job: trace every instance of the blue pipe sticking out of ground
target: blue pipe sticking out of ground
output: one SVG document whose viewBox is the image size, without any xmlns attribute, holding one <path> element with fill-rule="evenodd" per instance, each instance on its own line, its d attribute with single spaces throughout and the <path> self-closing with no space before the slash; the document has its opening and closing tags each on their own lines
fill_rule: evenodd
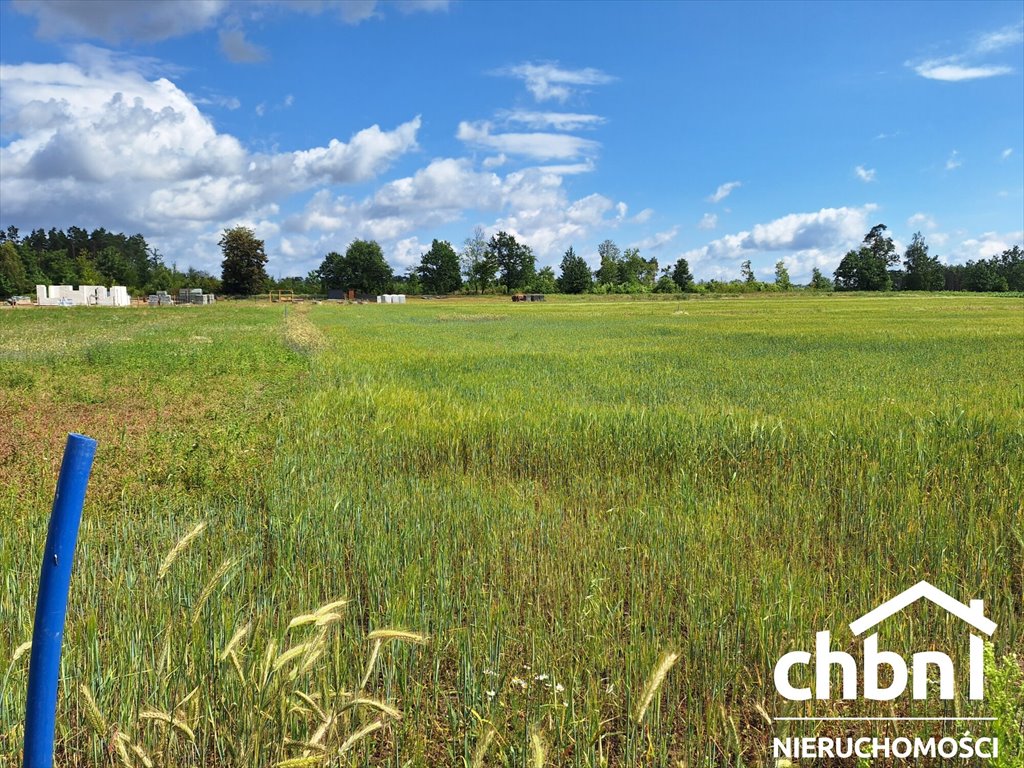
<svg viewBox="0 0 1024 768">
<path fill-rule="evenodd" d="M 42 565 L 34 623 L 26 708 L 23 768 L 53 768 L 54 739 L 59 670 L 70 581 L 77 538 L 87 488 L 97 444 L 94 439 L 78 434 L 68 434 L 50 518 Z"/>
</svg>

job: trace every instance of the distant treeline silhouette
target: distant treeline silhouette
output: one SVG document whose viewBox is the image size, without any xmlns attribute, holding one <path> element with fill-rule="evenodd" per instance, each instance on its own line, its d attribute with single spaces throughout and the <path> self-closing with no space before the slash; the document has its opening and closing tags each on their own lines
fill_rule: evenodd
<svg viewBox="0 0 1024 768">
<path fill-rule="evenodd" d="M 619 249 L 612 240 L 604 240 L 598 248 L 599 268 L 593 271 L 571 246 L 563 256 L 557 276 L 553 267 L 538 268 L 531 248 L 502 231 L 487 239 L 478 227 L 458 254 L 449 242 L 435 240 L 418 265 L 401 275 L 393 274 L 376 242 L 355 240 L 344 255 L 331 251 L 319 268 L 304 276 L 269 278 L 253 291 L 277 289 L 320 295 L 329 289 L 357 287 L 373 282 L 374 291 L 416 294 L 465 293 L 509 293 L 522 290 L 540 293 L 734 293 L 802 290 L 831 291 L 1024 291 L 1024 252 L 1018 244 L 988 258 L 947 265 L 931 254 L 923 236 L 918 232 L 901 256 L 882 223 L 868 231 L 860 248 L 848 251 L 830 279 L 815 266 L 807 286 L 794 285 L 783 260 L 776 263 L 774 282 L 757 280 L 748 259 L 736 280 L 695 280 L 684 257 L 660 267 L 656 258 L 643 258 L 637 248 Z M 220 293 L 221 278 L 193 267 L 181 272 L 146 242 L 144 236 L 70 227 L 65 231 L 36 229 L 23 238 L 15 226 L 0 232 L 0 298 L 33 293 L 35 284 L 124 285 L 135 295 L 189 287 Z M 372 278 L 361 273 L 372 268 Z"/>
</svg>

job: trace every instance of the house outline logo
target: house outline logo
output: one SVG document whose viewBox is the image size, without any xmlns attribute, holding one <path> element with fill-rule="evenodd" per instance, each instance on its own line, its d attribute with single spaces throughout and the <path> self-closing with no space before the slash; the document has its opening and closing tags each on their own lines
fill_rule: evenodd
<svg viewBox="0 0 1024 768">
<path fill-rule="evenodd" d="M 851 654 L 832 648 L 830 631 L 816 632 L 814 654 L 803 650 L 794 650 L 783 655 L 776 663 L 773 676 L 778 694 L 791 701 L 832 699 L 832 669 L 839 667 L 842 699 L 851 700 L 859 698 L 878 701 L 890 701 L 902 696 L 910 684 L 913 699 L 921 700 L 929 697 L 929 687 L 939 687 L 939 699 L 948 700 L 955 698 L 955 670 L 953 660 L 944 652 L 929 650 L 913 653 L 909 661 L 899 654 L 888 650 L 880 650 L 877 630 L 863 638 L 862 675 L 858 673 L 858 663 Z M 854 636 L 863 636 L 880 623 L 925 598 L 971 627 L 969 654 L 968 699 L 981 700 L 984 695 L 984 640 L 978 633 L 991 636 L 998 625 L 984 615 L 984 601 L 976 598 L 965 604 L 927 582 L 922 580 L 850 623 L 849 627 Z M 806 666 L 812 673 L 815 686 L 797 687 L 791 682 L 792 669 Z M 884 685 L 879 671 L 888 668 L 889 683 Z M 858 692 L 858 678 L 862 678 L 863 689 Z"/>
<path fill-rule="evenodd" d="M 894 651 L 879 648 L 878 625 L 924 598 L 969 626 L 968 699 L 978 701 L 984 698 L 984 635 L 991 636 L 998 625 L 984 615 L 984 600 L 972 599 L 966 605 L 926 581 L 920 581 L 848 624 L 854 637 L 860 639 L 862 654 L 833 649 L 829 630 L 816 632 L 813 652 L 795 649 L 784 654 L 775 665 L 773 676 L 778 694 L 792 702 L 831 699 L 834 680 L 840 680 L 838 696 L 845 700 L 892 701 L 909 692 L 914 700 L 929 699 L 937 693 L 940 700 L 955 699 L 957 680 L 962 680 L 951 657 L 939 650 L 922 650 L 911 653 L 909 658 Z M 999 758 L 999 735 L 977 737 L 967 730 L 958 735 L 921 736 L 874 734 L 849 730 L 842 737 L 824 734 L 775 736 L 771 752 L 778 761 L 798 759 L 863 760 L 891 759 L 918 765 L 918 760 L 983 760 Z M 844 715 L 834 717 L 831 708 L 816 716 L 805 707 L 802 714 L 775 717 L 780 721 L 901 721 L 905 720 L 994 721 L 997 717 L 964 715 L 958 712 L 955 716 L 917 716 L 890 711 L 892 716 L 861 716 L 847 709 Z M 803 668 L 794 683 L 793 670 Z"/>
<path fill-rule="evenodd" d="M 973 599 L 966 605 L 923 580 L 850 623 L 849 627 L 856 637 L 923 598 L 928 600 L 990 637 L 998 626 L 984 615 L 984 601 Z"/>
</svg>

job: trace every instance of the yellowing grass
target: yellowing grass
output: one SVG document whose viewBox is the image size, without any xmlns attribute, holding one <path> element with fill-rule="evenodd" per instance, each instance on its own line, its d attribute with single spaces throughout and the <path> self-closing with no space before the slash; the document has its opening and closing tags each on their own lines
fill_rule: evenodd
<svg viewBox="0 0 1024 768">
<path fill-rule="evenodd" d="M 764 765 L 772 736 L 800 732 L 772 718 L 805 713 L 774 692 L 771 667 L 787 650 L 813 648 L 814 632 L 829 629 L 838 648 L 856 651 L 847 623 L 922 578 L 960 598 L 984 597 L 999 653 L 1021 648 L 1024 580 L 1024 307 L 1020 300 L 977 296 L 825 296 L 646 302 L 546 302 L 543 306 L 468 300 L 375 306 L 245 307 L 154 313 L 109 313 L 6 313 L 0 337 L 20 339 L 2 361 L 7 407 L 48 454 L 15 453 L 20 486 L 0 497 L 0 705 L 21 713 L 28 654 L 8 662 L 9 652 L 27 641 L 58 437 L 42 439 L 43 406 L 103 425 L 103 414 L 148 420 L 140 432 L 157 447 L 141 449 L 108 432 L 97 460 L 100 493 L 89 497 L 72 588 L 57 736 L 64 765 L 98 765 L 112 744 L 87 725 L 91 708 L 130 733 L 125 754 L 137 747 L 156 765 L 675 765 Z M 881 626 L 881 645 L 909 652 L 931 646 L 961 657 L 967 645 L 962 627 L 939 609 L 921 605 Z M 180 430 L 164 409 L 199 392 L 218 404 L 205 433 Z M 898 701 L 896 712 L 921 715 L 983 714 L 974 702 Z M 47 349 L 42 340 L 64 320 L 88 352 Z M 128 358 L 137 403 L 126 412 L 117 365 Z M 20 730 L 5 717 L 0 753 L 17 754 Z M 87 353 L 93 361 L 83 382 L 67 383 L 50 368 L 72 377 Z M 850 705 L 817 701 L 814 714 L 844 714 Z M 200 520 L 208 527 L 181 545 Z M 857 714 L 890 714 L 864 704 Z"/>
</svg>

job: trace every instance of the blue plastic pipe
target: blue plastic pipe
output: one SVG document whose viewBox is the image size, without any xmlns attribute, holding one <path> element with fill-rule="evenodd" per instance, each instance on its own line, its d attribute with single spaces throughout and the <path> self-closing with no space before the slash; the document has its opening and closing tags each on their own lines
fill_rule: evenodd
<svg viewBox="0 0 1024 768">
<path fill-rule="evenodd" d="M 52 768 L 58 679 L 69 588 L 75 549 L 86 491 L 97 443 L 94 439 L 78 434 L 69 434 L 65 449 L 50 518 L 41 572 L 34 624 L 26 708 L 23 768 Z"/>
</svg>

